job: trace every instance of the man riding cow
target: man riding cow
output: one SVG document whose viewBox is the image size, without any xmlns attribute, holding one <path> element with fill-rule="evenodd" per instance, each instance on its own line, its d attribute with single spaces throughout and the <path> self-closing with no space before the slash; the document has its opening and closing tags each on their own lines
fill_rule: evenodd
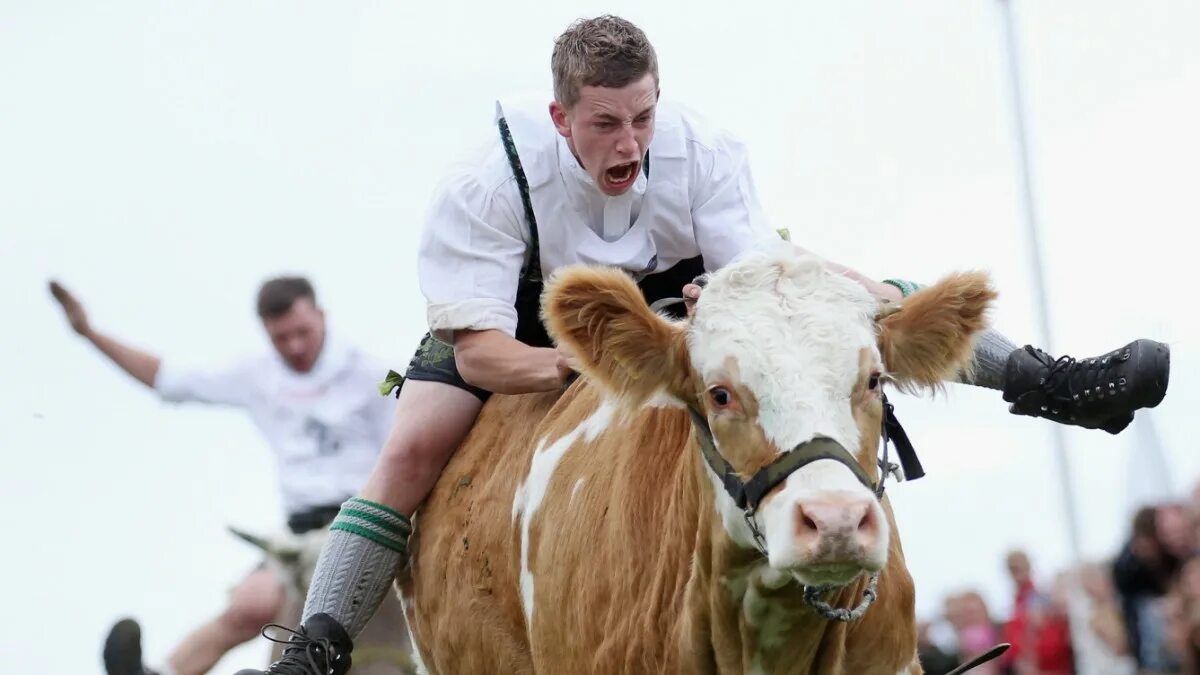
<svg viewBox="0 0 1200 675">
<path fill-rule="evenodd" d="M 532 108 L 500 101 L 490 143 L 483 152 L 455 168 L 437 190 L 425 227 L 417 264 L 421 288 L 427 299 L 429 330 L 403 377 L 394 424 L 371 476 L 359 495 L 343 504 L 316 570 L 300 626 L 281 659 L 265 671 L 243 670 L 240 675 L 347 673 L 353 641 L 407 562 L 411 519 L 492 393 L 516 394 L 559 390 L 574 371 L 570 356 L 555 349 L 539 319 L 542 279 L 571 263 L 603 264 L 629 272 L 649 302 L 673 296 L 699 297 L 700 287 L 689 282 L 699 275 L 720 269 L 748 252 L 776 247 L 781 236 L 761 211 L 742 143 L 685 109 L 660 100 L 656 51 L 641 30 L 623 18 L 604 16 L 574 23 L 557 39 L 551 61 L 555 100 Z M 1165 395 L 1169 369 L 1168 346 L 1141 339 L 1095 359 L 1056 358 L 1032 347 L 1019 348 L 997 332 L 985 331 L 976 342 L 970 383 L 1001 391 L 1012 412 L 1115 433 L 1127 426 L 1138 408 L 1157 405 Z M 828 263 L 882 300 L 897 302 L 917 288 L 910 281 L 872 281 L 857 272 Z"/>
</svg>

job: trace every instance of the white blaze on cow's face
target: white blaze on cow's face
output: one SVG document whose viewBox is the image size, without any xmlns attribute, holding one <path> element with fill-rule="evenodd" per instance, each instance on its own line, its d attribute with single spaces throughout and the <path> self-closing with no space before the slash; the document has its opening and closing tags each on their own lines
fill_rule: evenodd
<svg viewBox="0 0 1200 675">
<path fill-rule="evenodd" d="M 858 282 L 832 273 L 814 258 L 770 258 L 750 256 L 713 275 L 698 302 L 688 335 L 688 352 L 700 391 L 696 392 L 722 455 L 747 478 L 779 455 L 819 435 L 836 440 L 866 467 L 873 465 L 880 411 L 877 382 L 882 368 L 874 319 L 879 304 Z M 832 460 L 818 460 L 794 472 L 765 499 L 757 515 L 772 569 L 788 572 L 804 584 L 847 584 L 862 572 L 882 569 L 887 557 L 889 528 L 882 506 L 847 466 Z M 717 505 L 729 534 L 741 545 L 753 545 L 743 514 L 713 475 Z"/>
</svg>

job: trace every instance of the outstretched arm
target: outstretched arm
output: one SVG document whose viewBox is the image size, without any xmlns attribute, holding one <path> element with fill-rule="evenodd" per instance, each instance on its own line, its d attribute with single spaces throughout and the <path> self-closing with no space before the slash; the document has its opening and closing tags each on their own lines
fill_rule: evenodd
<svg viewBox="0 0 1200 675">
<path fill-rule="evenodd" d="M 149 387 L 153 388 L 161 362 L 159 357 L 126 344 L 97 331 L 91 326 L 82 303 L 69 291 L 55 280 L 49 283 L 50 292 L 60 305 L 73 330 L 88 340 L 123 370 L 140 382 Z"/>
<path fill-rule="evenodd" d="M 828 260 L 824 260 L 827 267 L 840 274 L 856 281 L 863 286 L 875 297 L 890 302 L 898 302 L 902 300 L 902 294 L 899 288 L 892 285 L 876 281 L 852 269 Z M 793 245 L 798 255 L 812 254 L 801 247 Z"/>
<path fill-rule="evenodd" d="M 899 288 L 890 284 L 876 281 L 852 269 L 824 259 L 825 265 L 834 271 L 859 283 L 878 299 L 893 303 L 902 301 L 902 293 Z M 684 286 L 683 295 L 689 314 L 694 305 L 695 300 L 699 298 L 701 290 L 699 285 L 692 283 Z M 800 247 L 793 244 L 793 247 L 798 255 L 816 255 Z"/>
</svg>

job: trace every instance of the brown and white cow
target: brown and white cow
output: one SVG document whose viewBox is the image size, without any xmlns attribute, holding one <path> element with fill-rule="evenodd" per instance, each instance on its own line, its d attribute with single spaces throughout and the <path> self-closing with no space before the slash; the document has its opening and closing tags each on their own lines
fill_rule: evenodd
<svg viewBox="0 0 1200 675">
<path fill-rule="evenodd" d="M 809 258 L 759 255 L 747 257 L 712 275 L 690 322 L 672 322 L 653 313 L 626 274 L 600 268 L 574 268 L 558 274 L 548 286 L 542 310 L 555 340 L 576 352 L 586 376 L 564 393 L 493 398 L 419 514 L 412 575 L 401 583 L 413 638 L 428 673 L 640 674 L 645 673 L 918 673 L 913 591 L 888 500 L 879 501 L 845 464 L 823 459 L 802 467 L 769 493 L 754 517 L 765 539 L 766 558 L 756 548 L 745 517 L 701 456 L 688 406 L 706 419 L 719 451 L 742 476 L 749 476 L 787 450 L 821 434 L 848 448 L 872 480 L 879 479 L 876 459 L 881 421 L 880 380 L 916 388 L 934 388 L 969 365 L 973 336 L 985 326 L 984 314 L 994 295 L 983 273 L 958 274 L 910 297 L 900 312 L 876 322 L 877 303 L 861 286 Z M 848 623 L 826 621 L 801 599 L 804 584 L 835 584 L 825 599 L 835 606 L 855 606 L 873 571 L 879 571 L 878 598 L 861 619 Z"/>
</svg>

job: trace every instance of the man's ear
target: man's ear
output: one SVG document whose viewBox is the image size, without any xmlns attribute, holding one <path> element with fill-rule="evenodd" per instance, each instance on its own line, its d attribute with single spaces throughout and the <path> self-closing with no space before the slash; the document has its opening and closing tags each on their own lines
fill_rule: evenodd
<svg viewBox="0 0 1200 675">
<path fill-rule="evenodd" d="M 568 113 L 566 107 L 556 100 L 549 104 L 549 112 L 553 123 L 559 134 L 565 138 L 571 138 L 572 135 Z"/>
</svg>

